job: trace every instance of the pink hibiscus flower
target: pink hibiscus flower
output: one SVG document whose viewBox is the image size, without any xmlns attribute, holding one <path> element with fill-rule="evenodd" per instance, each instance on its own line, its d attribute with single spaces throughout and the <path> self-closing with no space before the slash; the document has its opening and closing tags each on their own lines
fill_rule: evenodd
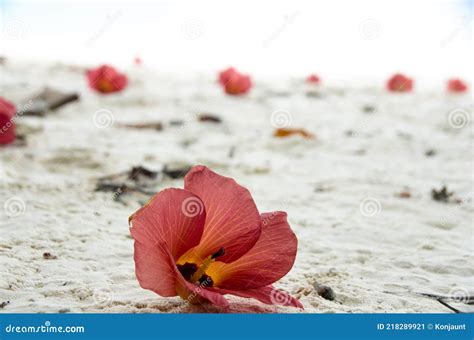
<svg viewBox="0 0 474 340">
<path fill-rule="evenodd" d="M 234 67 L 230 67 L 220 72 L 218 76 L 218 80 L 221 85 L 225 86 L 226 83 L 234 76 L 238 76 L 239 73 L 237 71 Z"/>
<path fill-rule="evenodd" d="M 392 92 L 411 92 L 413 88 L 413 80 L 410 78 L 402 74 L 395 74 L 388 80 L 387 85 L 387 89 Z"/>
<path fill-rule="evenodd" d="M 320 79 L 317 75 L 313 74 L 312 74 L 307 77 L 306 82 L 312 84 L 319 84 L 321 80 Z"/>
<path fill-rule="evenodd" d="M 127 86 L 128 80 L 126 75 L 118 72 L 115 68 L 107 65 L 103 65 L 97 68 L 87 71 L 87 77 L 90 87 L 96 91 L 102 94 L 108 94 L 121 91 Z"/>
<path fill-rule="evenodd" d="M 237 77 L 231 77 L 226 83 L 224 87 L 226 93 L 232 95 L 240 95 L 244 94 L 248 92 L 252 86 L 252 84 L 250 76 L 246 75 L 239 74 Z"/>
<path fill-rule="evenodd" d="M 142 288 L 150 290 L 164 297 L 179 296 L 192 303 L 209 302 L 218 306 L 226 307 L 230 304 L 223 295 L 229 294 L 247 298 L 254 298 L 266 304 L 277 304 L 304 308 L 300 302 L 285 292 L 274 288 L 272 284 L 287 274 L 294 264 L 297 248 L 297 240 L 287 221 L 286 212 L 259 213 L 249 191 L 230 178 L 221 176 L 202 166 L 194 166 L 185 177 L 184 189 L 173 188 L 164 190 L 155 195 L 149 202 L 130 217 L 131 234 L 135 241 L 134 254 L 136 276 Z"/>
<path fill-rule="evenodd" d="M 468 87 L 466 83 L 459 79 L 450 79 L 447 84 L 447 88 L 449 92 L 456 93 L 462 93 L 467 91 Z"/>
<path fill-rule="evenodd" d="M 220 72 L 218 78 L 219 82 L 224 89 L 225 92 L 230 95 L 240 95 L 244 94 L 248 92 L 252 86 L 252 82 L 250 76 L 242 74 L 232 67 Z"/>
<path fill-rule="evenodd" d="M 10 144 L 14 142 L 16 138 L 16 131 L 14 118 L 16 111 L 15 105 L 8 101 L 0 97 L 0 145 Z"/>
</svg>

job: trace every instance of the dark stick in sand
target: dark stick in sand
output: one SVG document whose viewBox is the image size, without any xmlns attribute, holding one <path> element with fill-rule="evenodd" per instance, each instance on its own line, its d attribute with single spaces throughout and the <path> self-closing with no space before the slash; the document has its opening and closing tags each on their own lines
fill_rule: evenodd
<svg viewBox="0 0 474 340">
<path fill-rule="evenodd" d="M 474 296 L 468 296 L 460 298 L 461 297 L 454 296 L 450 296 L 440 295 L 428 293 L 416 293 L 416 294 L 436 299 L 448 300 L 452 300 L 462 302 L 470 305 L 473 304 L 474 304 Z"/>
<path fill-rule="evenodd" d="M 136 181 L 137 177 L 140 175 L 153 179 L 157 177 L 158 173 L 157 171 L 153 171 L 149 169 L 142 166 L 134 166 L 136 167 L 132 167 L 132 169 L 113 174 L 105 176 L 99 178 L 99 181 L 103 181 L 108 180 L 117 179 L 126 175 L 126 177 L 130 180 Z"/>
<path fill-rule="evenodd" d="M 160 122 L 148 122 L 144 123 L 137 123 L 121 124 L 120 127 L 136 129 L 147 129 L 159 131 L 163 130 L 163 124 Z"/>
<path fill-rule="evenodd" d="M 453 296 L 447 296 L 428 293 L 424 293 L 412 292 L 412 294 L 413 294 L 424 297 L 433 299 L 440 303 L 444 306 L 456 313 L 466 313 L 452 306 L 445 301 L 445 300 L 449 300 L 456 301 L 460 303 L 464 303 L 468 305 L 470 305 L 474 304 L 474 296 L 468 296 L 464 298 L 460 299 L 459 297 Z M 399 293 L 387 291 L 384 291 L 384 293 L 399 295 Z"/>
<path fill-rule="evenodd" d="M 464 313 L 459 310 L 451 306 L 441 299 L 437 299 L 437 301 L 449 309 L 455 312 L 456 313 Z"/>
<path fill-rule="evenodd" d="M 221 123 L 222 122 L 221 118 L 217 116 L 212 114 L 203 113 L 198 115 L 198 120 L 201 122 Z"/>
<path fill-rule="evenodd" d="M 137 177 L 141 175 L 151 179 L 155 179 L 157 177 L 158 173 L 157 171 L 153 171 L 142 166 L 136 166 L 131 169 L 128 173 L 128 178 L 131 180 L 136 180 Z"/>
<path fill-rule="evenodd" d="M 20 110 L 17 112 L 19 115 L 36 116 L 45 116 L 48 111 L 53 111 L 71 102 L 79 100 L 79 95 L 76 93 L 66 93 L 53 89 L 46 87 L 38 94 L 27 100 L 25 104 L 22 105 Z"/>
</svg>

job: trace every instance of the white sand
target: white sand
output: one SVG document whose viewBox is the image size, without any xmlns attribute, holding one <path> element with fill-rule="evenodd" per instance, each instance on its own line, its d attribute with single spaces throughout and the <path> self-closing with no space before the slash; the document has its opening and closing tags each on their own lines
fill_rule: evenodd
<svg viewBox="0 0 474 340">
<path fill-rule="evenodd" d="M 220 311 L 212 306 L 188 306 L 178 298 L 163 298 L 140 288 L 134 275 L 133 242 L 129 235 L 127 219 L 145 197 L 133 195 L 124 198 L 128 205 L 112 201 L 112 193 L 93 192 L 98 177 L 123 171 L 139 163 L 157 170 L 165 163 L 178 162 L 207 165 L 217 172 L 234 178 L 251 191 L 260 211 L 285 210 L 300 242 L 297 260 L 291 272 L 275 285 L 300 298 L 307 312 L 450 312 L 438 302 L 415 293 L 427 293 L 465 295 L 473 290 L 473 258 L 472 123 L 456 130 L 448 121 L 448 112 L 454 109 L 472 111 L 470 95 L 449 96 L 439 91 L 419 91 L 406 95 L 388 95 L 381 86 L 341 88 L 322 87 L 322 98 L 307 98 L 299 81 L 259 82 L 248 97 L 234 98 L 223 95 L 211 74 L 204 77 L 173 77 L 151 74 L 140 66 L 129 70 L 131 85 L 122 95 L 100 96 L 88 91 L 82 69 L 59 65 L 8 64 L 1 67 L 1 96 L 18 103 L 46 84 L 60 89 L 80 91 L 82 101 L 67 106 L 45 118 L 23 117 L 18 121 L 29 133 L 27 147 L 0 148 L 0 302 L 11 301 L 1 312 L 192 312 Z M 281 109 L 291 113 L 292 127 L 304 127 L 318 136 L 317 142 L 296 137 L 280 141 L 272 137 L 272 112 Z M 118 123 L 160 120 L 166 123 L 174 119 L 186 120 L 184 127 L 168 127 L 160 132 L 119 128 Z M 300 312 L 296 309 L 269 307 L 256 301 L 229 297 L 234 303 L 231 312 Z M 463 204 L 445 204 L 431 199 L 430 190 L 443 184 L 454 191 Z M 100 109 L 111 111 L 116 124 L 98 129 L 93 114 Z M 332 287 L 337 295 L 335 302 L 320 298 L 312 287 L 314 281 Z M 215 113 L 224 119 L 223 126 L 197 122 L 194 114 L 201 111 Z M 182 180 L 162 180 L 154 188 L 182 187 Z M 413 193 L 409 200 L 394 196 L 406 187 Z M 373 114 L 363 113 L 361 107 L 367 103 L 378 108 Z M 42 259 L 45 251 L 59 257 L 54 260 Z M 437 149 L 433 157 L 424 156 L 427 149 Z M 228 158 L 229 150 L 235 146 L 235 158 Z M 344 133 L 350 129 L 356 132 L 351 138 Z"/>
</svg>

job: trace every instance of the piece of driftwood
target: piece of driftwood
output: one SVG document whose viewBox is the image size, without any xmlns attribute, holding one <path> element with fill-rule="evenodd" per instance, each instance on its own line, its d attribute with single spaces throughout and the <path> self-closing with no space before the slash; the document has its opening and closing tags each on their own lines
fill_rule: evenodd
<svg viewBox="0 0 474 340">
<path fill-rule="evenodd" d="M 180 163 L 172 163 L 164 166 L 161 171 L 155 171 L 142 166 L 135 166 L 128 170 L 98 178 L 96 184 L 95 191 L 105 192 L 109 192 L 113 193 L 113 200 L 126 205 L 127 204 L 123 199 L 125 194 L 138 194 L 145 195 L 147 200 L 157 192 L 156 186 L 158 181 L 166 177 L 174 179 L 183 178 L 191 168 L 191 166 Z"/>
<path fill-rule="evenodd" d="M 198 121 L 202 122 L 221 123 L 222 123 L 222 119 L 221 118 L 217 116 L 212 114 L 203 113 L 198 115 Z"/>
<path fill-rule="evenodd" d="M 122 199 L 124 194 L 135 193 L 146 195 L 147 199 L 156 193 L 155 186 L 156 182 L 155 181 L 159 175 L 159 172 L 151 170 L 143 166 L 133 166 L 130 170 L 124 171 L 110 175 L 104 176 L 98 179 L 96 184 L 95 191 L 108 192 L 113 192 L 113 200 L 126 205 L 126 203 Z"/>
<path fill-rule="evenodd" d="M 147 122 L 143 123 L 139 123 L 121 124 L 119 125 L 120 127 L 136 129 L 148 129 L 152 130 L 159 131 L 163 130 L 163 124 L 160 122 Z"/>
<path fill-rule="evenodd" d="M 158 172 L 156 171 L 151 170 L 142 166 L 134 166 L 128 173 L 128 178 L 131 180 L 136 180 L 141 176 L 151 179 L 156 179 L 158 175 Z"/>
<path fill-rule="evenodd" d="M 158 171 L 154 171 L 147 168 L 139 165 L 133 167 L 129 170 L 105 176 L 99 178 L 99 182 L 114 181 L 116 182 L 121 181 L 129 180 L 137 182 L 141 177 L 143 177 L 151 179 L 155 179 L 158 175 Z"/>
<path fill-rule="evenodd" d="M 76 93 L 67 93 L 47 87 L 38 94 L 29 99 L 22 105 L 17 113 L 18 115 L 33 116 L 45 116 L 48 112 L 56 110 L 61 107 L 71 102 L 79 100 L 79 95 Z"/>
<path fill-rule="evenodd" d="M 184 178 L 191 168 L 191 166 L 184 164 L 176 163 L 178 164 L 167 164 L 164 166 L 162 171 L 164 175 L 173 179 Z"/>
<path fill-rule="evenodd" d="M 126 193 L 137 192 L 144 194 L 148 196 L 152 196 L 156 193 L 138 185 L 129 185 L 124 183 L 116 182 L 99 182 L 96 186 L 95 191 L 109 192 L 113 192 L 113 201 L 121 201 L 121 196 Z"/>
</svg>

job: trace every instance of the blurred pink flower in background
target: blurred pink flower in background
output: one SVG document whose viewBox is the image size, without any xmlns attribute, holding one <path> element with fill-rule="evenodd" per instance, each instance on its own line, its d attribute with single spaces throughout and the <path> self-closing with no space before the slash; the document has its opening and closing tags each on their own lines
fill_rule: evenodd
<svg viewBox="0 0 474 340">
<path fill-rule="evenodd" d="M 142 59 L 138 56 L 134 57 L 134 61 L 133 59 L 135 65 L 142 65 L 143 63 Z"/>
<path fill-rule="evenodd" d="M 312 84 L 320 84 L 321 80 L 320 80 L 319 76 L 315 75 L 317 74 L 312 74 L 307 77 L 306 82 Z"/>
<path fill-rule="evenodd" d="M 447 90 L 452 93 L 463 93 L 467 91 L 468 87 L 466 83 L 465 83 L 460 79 L 449 79 L 447 83 Z"/>
<path fill-rule="evenodd" d="M 238 76 L 238 74 L 237 70 L 233 67 L 230 67 L 226 69 L 220 72 L 219 71 L 218 79 L 219 83 L 224 86 L 233 76 Z"/>
<path fill-rule="evenodd" d="M 394 75 L 387 81 L 387 89 L 391 92 L 411 92 L 413 88 L 413 80 L 410 78 L 402 74 L 398 73 Z"/>
<path fill-rule="evenodd" d="M 16 138 L 16 132 L 15 134 L 16 129 L 15 125 L 14 118 L 16 111 L 15 105 L 8 101 L 0 97 L 0 145 L 10 144 L 14 142 Z"/>
<path fill-rule="evenodd" d="M 120 73 L 114 68 L 108 65 L 103 65 L 97 68 L 87 71 L 87 77 L 90 87 L 98 92 L 102 94 L 107 94 L 121 91 L 127 86 L 128 82 L 127 75 Z"/>
<path fill-rule="evenodd" d="M 229 68 L 220 72 L 218 78 L 219 83 L 221 84 L 227 94 L 232 95 L 240 95 L 244 94 L 248 92 L 252 86 L 252 82 L 249 75 L 245 75 L 239 72 L 233 67 L 229 67 Z"/>
</svg>

